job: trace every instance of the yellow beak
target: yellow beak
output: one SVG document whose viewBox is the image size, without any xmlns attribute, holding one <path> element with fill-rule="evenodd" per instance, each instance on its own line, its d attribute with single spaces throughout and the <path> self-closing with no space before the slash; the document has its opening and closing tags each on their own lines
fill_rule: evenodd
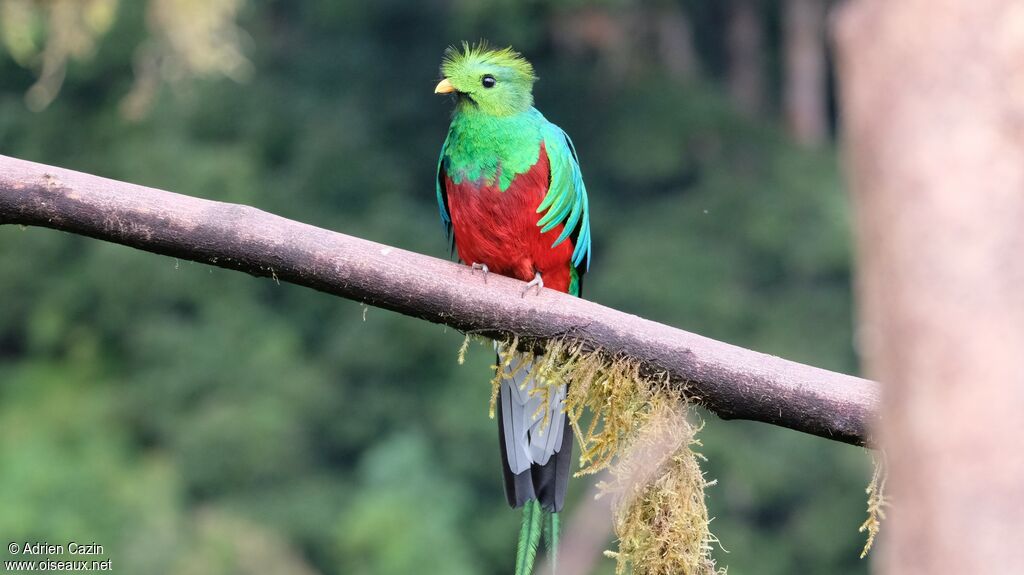
<svg viewBox="0 0 1024 575">
<path fill-rule="evenodd" d="M 455 92 L 455 88 L 447 78 L 445 78 L 438 83 L 435 88 L 434 93 L 437 94 L 446 94 L 450 93 Z"/>
</svg>

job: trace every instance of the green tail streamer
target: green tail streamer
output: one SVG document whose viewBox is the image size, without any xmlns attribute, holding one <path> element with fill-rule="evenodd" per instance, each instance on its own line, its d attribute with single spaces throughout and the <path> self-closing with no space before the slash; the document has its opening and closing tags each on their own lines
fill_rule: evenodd
<svg viewBox="0 0 1024 575">
<path fill-rule="evenodd" d="M 522 525 L 517 550 L 515 575 L 531 575 L 535 561 L 537 549 L 541 538 L 543 512 L 537 500 L 530 500 L 524 505 Z"/>
<path fill-rule="evenodd" d="M 557 563 L 559 532 L 560 526 L 559 524 L 560 518 L 558 513 L 549 513 L 544 522 L 544 528 L 543 533 L 545 546 L 548 552 L 552 575 L 557 575 Z"/>
</svg>

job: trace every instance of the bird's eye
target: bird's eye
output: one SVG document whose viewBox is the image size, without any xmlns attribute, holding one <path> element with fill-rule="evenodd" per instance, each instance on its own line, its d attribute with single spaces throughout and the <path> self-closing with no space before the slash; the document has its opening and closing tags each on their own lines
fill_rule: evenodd
<svg viewBox="0 0 1024 575">
<path fill-rule="evenodd" d="M 496 79 L 492 75 L 488 74 L 483 76 L 481 81 L 484 88 L 493 88 L 496 84 Z"/>
</svg>

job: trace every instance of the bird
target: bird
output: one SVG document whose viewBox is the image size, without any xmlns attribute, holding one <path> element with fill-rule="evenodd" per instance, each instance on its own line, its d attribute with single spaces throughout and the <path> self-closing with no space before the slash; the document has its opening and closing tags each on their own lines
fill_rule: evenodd
<svg viewBox="0 0 1024 575">
<path fill-rule="evenodd" d="M 588 198 L 576 150 L 568 134 L 541 114 L 533 105 L 534 68 L 521 54 L 510 48 L 491 48 L 484 42 L 472 45 L 465 43 L 447 49 L 440 68 L 442 78 L 433 91 L 454 97 L 454 110 L 438 161 L 436 187 L 440 218 L 453 251 L 461 262 L 484 274 L 495 273 L 524 281 L 523 298 L 533 288 L 539 296 L 543 287 L 581 297 L 582 280 L 590 265 L 591 241 Z M 530 376 L 530 364 L 543 358 L 519 353 L 510 363 L 496 367 L 502 371 L 496 406 L 505 494 L 510 506 L 523 509 L 515 569 L 517 575 L 531 574 L 542 532 L 553 563 L 556 559 L 560 512 L 563 508 L 572 459 L 573 432 L 563 408 L 567 390 L 563 383 L 545 398 L 532 392 L 539 384 Z"/>
</svg>

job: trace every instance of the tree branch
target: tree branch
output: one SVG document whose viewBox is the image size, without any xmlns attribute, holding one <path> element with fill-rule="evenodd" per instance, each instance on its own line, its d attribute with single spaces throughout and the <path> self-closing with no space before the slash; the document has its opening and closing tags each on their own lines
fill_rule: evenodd
<svg viewBox="0 0 1024 575">
<path fill-rule="evenodd" d="M 204 200 L 16 159 L 0 156 L 0 224 L 43 226 L 130 246 L 138 249 L 278 279 L 477 334 L 499 338 L 515 333 L 526 343 L 565 337 L 597 349 L 638 359 L 649 373 L 667 372 L 673 382 L 684 386 L 690 395 L 724 419 L 745 419 L 764 422 L 852 444 L 867 444 L 867 430 L 878 404 L 878 387 L 875 382 L 815 368 L 730 345 L 546 289 L 538 296 L 520 297 L 522 282 L 492 274 L 486 283 L 466 266 L 402 250 L 285 219 L 247 206 Z"/>
</svg>

